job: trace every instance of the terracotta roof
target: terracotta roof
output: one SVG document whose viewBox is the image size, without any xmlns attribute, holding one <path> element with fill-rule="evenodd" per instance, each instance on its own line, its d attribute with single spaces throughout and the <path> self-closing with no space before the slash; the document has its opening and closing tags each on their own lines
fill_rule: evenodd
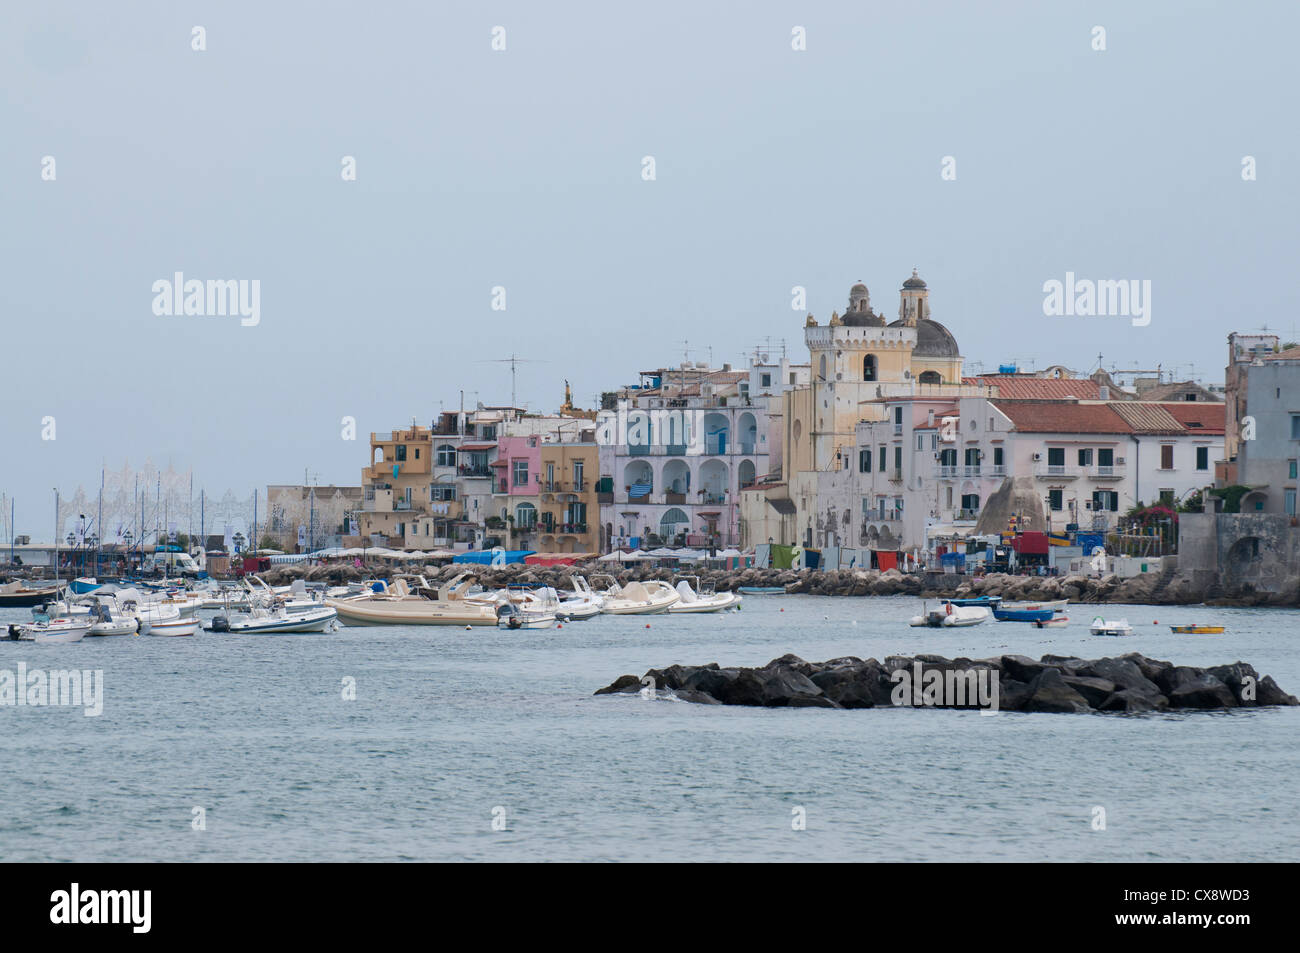
<svg viewBox="0 0 1300 953">
<path fill-rule="evenodd" d="M 1101 398 L 1098 383 L 1090 378 L 1042 378 L 1026 375 L 986 375 L 964 378 L 963 382 L 980 386 L 996 386 L 999 398 L 1025 400 L 1058 400 L 1072 397 L 1083 400 L 1096 400 Z"/>
<path fill-rule="evenodd" d="M 1181 395 L 1189 391 L 1203 395 L 1197 399 L 1211 402 L 1220 401 L 1219 397 L 1204 387 L 1192 381 L 1183 381 L 1149 387 L 1141 393 L 1138 399 L 1151 402 L 1181 400 Z M 1300 358 L 1300 350 L 1296 354 Z"/>
<path fill-rule="evenodd" d="M 1002 400 L 993 400 L 994 406 L 1008 417 L 1017 431 L 1047 433 L 1090 433 L 1127 434 L 1133 432 L 1131 427 L 1108 403 L 1084 404 L 1067 401 Z"/>
<path fill-rule="evenodd" d="M 1264 361 L 1279 360 L 1295 360 L 1300 359 L 1300 347 L 1294 347 L 1262 357 Z"/>
<path fill-rule="evenodd" d="M 1168 410 L 1187 430 L 1211 434 L 1224 434 L 1226 409 L 1224 403 L 1188 402 L 1164 404 Z M 1297 356 L 1300 357 L 1300 349 L 1297 349 Z"/>
</svg>

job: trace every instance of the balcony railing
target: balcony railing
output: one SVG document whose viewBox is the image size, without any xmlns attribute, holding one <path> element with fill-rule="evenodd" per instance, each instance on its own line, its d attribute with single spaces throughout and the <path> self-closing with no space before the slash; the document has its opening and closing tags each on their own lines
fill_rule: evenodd
<svg viewBox="0 0 1300 953">
<path fill-rule="evenodd" d="M 977 521 L 979 513 L 978 509 L 959 509 L 955 517 L 956 521 Z"/>
<path fill-rule="evenodd" d="M 981 474 L 981 466 L 977 464 L 978 465 L 965 465 L 963 468 L 965 477 L 970 478 L 978 478 Z"/>
<path fill-rule="evenodd" d="M 1121 479 L 1125 476 L 1126 470 L 1126 464 L 1106 465 L 1102 465 L 1098 464 L 1090 468 L 1089 477 L 1096 479 Z"/>
<path fill-rule="evenodd" d="M 461 465 L 457 469 L 460 476 L 474 478 L 490 478 L 494 475 L 491 468 L 487 466 L 479 466 Z"/>
<path fill-rule="evenodd" d="M 1035 466 L 1035 477 L 1042 478 L 1075 479 L 1080 475 L 1077 468 L 1066 465 L 1040 463 Z"/>
<path fill-rule="evenodd" d="M 958 476 L 960 469 L 957 465 L 936 465 L 934 468 L 934 476 L 938 479 L 952 479 Z"/>
</svg>

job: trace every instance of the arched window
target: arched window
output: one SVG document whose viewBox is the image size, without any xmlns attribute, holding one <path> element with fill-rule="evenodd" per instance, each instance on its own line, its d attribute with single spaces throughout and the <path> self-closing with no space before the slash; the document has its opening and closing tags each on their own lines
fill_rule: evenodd
<svg viewBox="0 0 1300 953">
<path fill-rule="evenodd" d="M 524 502 L 517 505 L 515 509 L 515 528 L 519 530 L 528 529 L 535 527 L 537 520 L 537 508 L 531 503 Z"/>
<path fill-rule="evenodd" d="M 869 382 L 877 380 L 877 363 L 875 355 L 869 355 L 864 356 L 863 369 L 863 380 Z"/>
<path fill-rule="evenodd" d="M 452 445 L 445 444 L 438 446 L 436 452 L 436 465 L 440 467 L 451 467 L 456 465 L 456 448 Z"/>
<path fill-rule="evenodd" d="M 922 373 L 919 378 L 919 382 L 923 384 L 940 384 L 942 380 L 941 376 L 937 371 L 929 370 Z"/>
<path fill-rule="evenodd" d="M 677 508 L 671 508 L 664 513 L 660 520 L 659 535 L 666 539 L 670 539 L 680 532 L 685 532 L 689 527 L 689 519 L 683 511 Z"/>
</svg>

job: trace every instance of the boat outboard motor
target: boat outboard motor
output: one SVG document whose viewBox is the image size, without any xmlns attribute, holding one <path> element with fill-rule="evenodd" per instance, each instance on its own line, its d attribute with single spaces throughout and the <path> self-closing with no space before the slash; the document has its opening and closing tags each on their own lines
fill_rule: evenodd
<svg viewBox="0 0 1300 953">
<path fill-rule="evenodd" d="M 228 618 L 224 615 L 217 615 L 213 617 L 209 631 L 216 632 L 228 632 L 230 631 Z"/>
<path fill-rule="evenodd" d="M 19 625 L 15 624 L 9 624 L 7 628 L 5 638 L 8 640 L 16 641 L 20 639 L 21 635 L 21 630 Z"/>
</svg>

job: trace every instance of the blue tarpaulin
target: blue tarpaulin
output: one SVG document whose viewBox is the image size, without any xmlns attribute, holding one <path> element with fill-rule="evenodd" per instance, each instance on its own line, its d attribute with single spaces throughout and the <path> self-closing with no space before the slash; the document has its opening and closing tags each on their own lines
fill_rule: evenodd
<svg viewBox="0 0 1300 953">
<path fill-rule="evenodd" d="M 533 555 L 536 551 L 495 551 L 489 550 L 487 551 L 471 551 L 458 554 L 453 559 L 453 563 L 465 563 L 483 565 L 491 565 L 496 561 L 506 564 L 523 563 L 527 556 Z"/>
<path fill-rule="evenodd" d="M 1092 555 L 1093 547 L 1104 547 L 1105 541 L 1103 534 L 1098 534 L 1078 533 L 1076 537 L 1076 545 L 1081 547 L 1084 555 Z"/>
</svg>

